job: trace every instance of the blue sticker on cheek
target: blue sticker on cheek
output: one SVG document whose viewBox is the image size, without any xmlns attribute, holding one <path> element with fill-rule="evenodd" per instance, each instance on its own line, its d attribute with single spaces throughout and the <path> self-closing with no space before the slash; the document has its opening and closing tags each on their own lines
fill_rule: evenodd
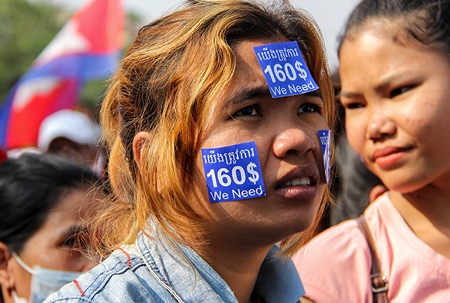
<svg viewBox="0 0 450 303">
<path fill-rule="evenodd" d="M 302 94 L 317 90 L 319 87 L 315 82 L 304 60 L 297 42 L 291 41 L 264 45 L 254 47 L 255 53 L 269 87 L 269 89 L 273 98 L 285 97 L 295 95 Z"/>
<path fill-rule="evenodd" d="M 322 149 L 322 153 L 324 165 L 324 170 L 326 179 L 326 183 L 329 184 L 330 180 L 330 173 L 331 167 L 330 163 L 331 155 L 330 151 L 331 137 L 331 130 L 320 130 L 318 131 Z"/>
<path fill-rule="evenodd" d="M 245 143 L 217 148 L 208 148 L 202 149 L 202 159 L 206 181 L 210 203 L 241 200 L 261 197 L 266 195 L 262 173 L 255 142 L 254 141 Z"/>
</svg>

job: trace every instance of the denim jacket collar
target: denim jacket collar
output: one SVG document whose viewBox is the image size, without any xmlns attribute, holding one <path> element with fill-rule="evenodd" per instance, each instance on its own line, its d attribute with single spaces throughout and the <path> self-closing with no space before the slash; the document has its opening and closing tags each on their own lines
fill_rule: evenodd
<svg viewBox="0 0 450 303">
<path fill-rule="evenodd" d="M 207 297 L 209 302 L 221 302 L 234 303 L 238 302 L 232 291 L 226 283 L 209 264 L 190 248 L 172 243 L 168 240 L 158 239 L 159 245 L 155 245 L 154 241 L 150 239 L 141 233 L 138 238 L 135 245 L 150 272 L 174 297 L 179 302 L 190 302 L 201 293 L 203 297 Z M 267 303 L 292 302 L 299 302 L 299 298 L 304 295 L 304 290 L 299 276 L 295 267 L 290 259 L 284 261 L 276 257 L 278 247 L 274 245 L 262 265 L 260 274 L 254 290 L 261 295 Z"/>
</svg>

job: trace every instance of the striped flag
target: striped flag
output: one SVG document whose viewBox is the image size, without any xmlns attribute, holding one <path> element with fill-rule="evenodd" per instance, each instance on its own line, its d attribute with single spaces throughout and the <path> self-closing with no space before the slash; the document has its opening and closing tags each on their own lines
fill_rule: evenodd
<svg viewBox="0 0 450 303">
<path fill-rule="evenodd" d="M 106 79 L 110 76 L 116 67 L 121 55 L 123 44 L 124 21 L 125 17 L 122 0 L 88 0 L 64 26 L 33 63 L 29 70 L 23 75 L 9 93 L 5 101 L 0 106 L 0 147 L 6 150 L 31 146 L 36 146 L 40 124 L 45 117 L 54 112 L 66 108 L 73 108 L 76 104 L 82 88 L 86 81 Z"/>
</svg>

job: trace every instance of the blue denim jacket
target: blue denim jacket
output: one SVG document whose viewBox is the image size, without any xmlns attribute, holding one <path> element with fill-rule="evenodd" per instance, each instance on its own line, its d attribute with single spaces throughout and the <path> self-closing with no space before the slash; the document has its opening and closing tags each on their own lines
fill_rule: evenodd
<svg viewBox="0 0 450 303">
<path fill-rule="evenodd" d="M 171 244 L 162 240 L 151 240 L 142 233 L 138 237 L 135 244 L 131 246 L 125 246 L 115 252 L 102 263 L 48 297 L 45 302 L 94 302 L 98 303 L 109 302 L 199 302 L 238 302 L 232 291 L 223 279 L 217 274 L 213 268 L 191 249 Z M 305 292 L 295 267 L 291 261 L 283 262 L 274 256 L 278 248 L 274 245 L 264 262 L 255 289 L 264 299 L 268 303 L 296 303 Z"/>
</svg>

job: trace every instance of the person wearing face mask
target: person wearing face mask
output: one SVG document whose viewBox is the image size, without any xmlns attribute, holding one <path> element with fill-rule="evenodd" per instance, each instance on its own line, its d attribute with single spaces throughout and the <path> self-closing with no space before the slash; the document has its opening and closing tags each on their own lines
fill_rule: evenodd
<svg viewBox="0 0 450 303">
<path fill-rule="evenodd" d="M 1 294 L 0 302 L 8 303 L 17 302 L 23 303 L 28 302 L 33 303 L 42 302 L 47 296 L 94 266 L 95 264 L 78 251 L 90 240 L 76 237 L 83 228 L 84 222 L 95 208 L 96 201 L 102 197 L 104 193 L 90 190 L 91 186 L 100 179 L 93 171 L 75 162 L 57 155 L 24 153 L 20 157 L 6 159 L 0 165 L 0 279 Z"/>
</svg>

